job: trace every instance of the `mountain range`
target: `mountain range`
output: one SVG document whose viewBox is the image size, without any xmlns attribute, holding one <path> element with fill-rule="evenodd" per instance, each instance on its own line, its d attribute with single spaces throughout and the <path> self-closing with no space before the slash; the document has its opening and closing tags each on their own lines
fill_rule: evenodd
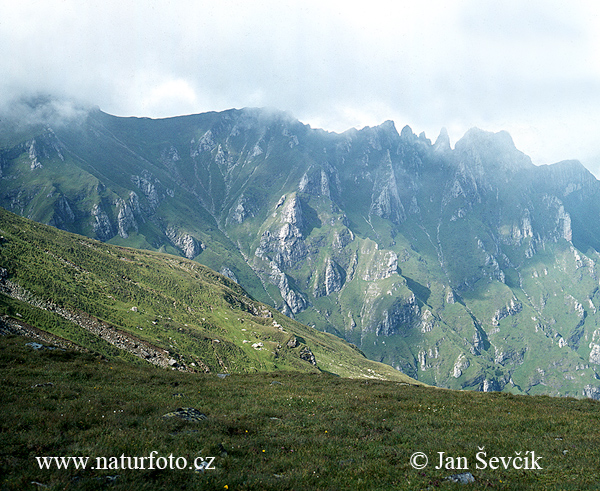
<svg viewBox="0 0 600 491">
<path fill-rule="evenodd" d="M 393 121 L 340 134 L 310 128 L 284 112 L 268 109 L 239 109 L 162 119 L 126 118 L 46 98 L 24 101 L 4 112 L 0 121 L 0 206 L 23 217 L 115 245 L 179 255 L 205 265 L 240 285 L 256 301 L 271 305 L 295 320 L 353 343 L 372 360 L 382 362 L 424 383 L 450 388 L 600 398 L 600 296 L 598 270 L 600 243 L 600 183 L 576 160 L 537 167 L 516 147 L 507 132 L 492 133 L 473 128 L 452 147 L 445 129 L 434 142 L 405 126 L 399 133 Z"/>
</svg>

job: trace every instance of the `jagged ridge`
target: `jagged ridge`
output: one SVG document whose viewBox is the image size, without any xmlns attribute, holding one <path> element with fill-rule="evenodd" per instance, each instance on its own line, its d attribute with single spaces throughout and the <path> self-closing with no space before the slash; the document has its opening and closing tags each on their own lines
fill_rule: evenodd
<svg viewBox="0 0 600 491">
<path fill-rule="evenodd" d="M 399 134 L 393 123 L 337 134 L 311 129 L 281 112 L 245 109 L 159 120 L 117 118 L 92 109 L 85 117 L 59 125 L 38 127 L 3 144 L 0 159 L 3 176 L 0 204 L 34 219 L 114 243 L 170 252 L 191 257 L 236 279 L 255 296 L 306 323 L 334 333 L 358 345 L 371 358 L 385 362 L 427 382 L 448 387 L 550 394 L 596 395 L 598 285 L 596 267 L 600 233 L 600 184 L 576 161 L 538 167 L 516 149 L 509 134 L 471 130 L 451 149 L 446 131 L 434 143 L 405 126 Z"/>
</svg>

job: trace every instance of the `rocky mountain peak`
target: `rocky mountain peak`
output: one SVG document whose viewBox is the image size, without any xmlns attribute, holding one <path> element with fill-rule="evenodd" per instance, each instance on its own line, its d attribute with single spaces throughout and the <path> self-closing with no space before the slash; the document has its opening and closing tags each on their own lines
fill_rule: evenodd
<svg viewBox="0 0 600 491">
<path fill-rule="evenodd" d="M 486 171 L 494 173 L 498 171 L 511 174 L 519 170 L 530 168 L 533 164 L 530 158 L 516 148 L 512 138 L 508 132 L 502 131 L 495 133 L 482 130 L 478 128 L 472 128 L 455 144 L 455 150 L 463 162 L 468 162 L 472 166 L 478 167 L 482 166 Z"/>
<path fill-rule="evenodd" d="M 476 147 L 500 149 L 514 151 L 516 148 L 512 139 L 509 133 L 503 130 L 495 133 L 474 127 L 467 131 L 463 137 L 457 142 L 456 147 L 457 149 L 461 149 L 471 147 Z"/>
<path fill-rule="evenodd" d="M 390 120 L 387 120 L 378 127 L 386 132 L 390 132 L 396 135 L 398 135 L 398 134 L 394 121 Z"/>
<path fill-rule="evenodd" d="M 443 152 L 450 151 L 451 149 L 450 141 L 447 129 L 445 127 L 441 127 L 440 133 L 433 146 L 437 152 Z"/>
<path fill-rule="evenodd" d="M 281 219 L 284 223 L 288 223 L 300 229 L 303 227 L 302 210 L 300 201 L 297 196 L 292 196 L 285 204 L 281 215 Z"/>
<path fill-rule="evenodd" d="M 547 176 L 548 184 L 553 184 L 565 196 L 582 189 L 591 190 L 597 186 L 598 181 L 590 171 L 586 169 L 580 161 L 576 160 L 566 160 L 554 164 L 541 166 L 540 167 L 541 172 Z"/>
<path fill-rule="evenodd" d="M 401 139 L 407 141 L 413 141 L 417 139 L 417 137 L 413 132 L 410 126 L 406 125 L 405 125 L 402 130 L 400 134 Z"/>
</svg>

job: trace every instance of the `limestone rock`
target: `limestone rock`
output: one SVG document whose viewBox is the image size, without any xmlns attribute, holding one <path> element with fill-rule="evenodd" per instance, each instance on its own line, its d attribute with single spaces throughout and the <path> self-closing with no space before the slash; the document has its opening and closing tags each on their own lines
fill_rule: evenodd
<svg viewBox="0 0 600 491">
<path fill-rule="evenodd" d="M 128 238 L 130 231 L 138 232 L 138 225 L 136 221 L 131 203 L 122 199 L 118 199 L 116 204 L 118 212 L 117 219 L 118 234 L 123 238 Z"/>
<path fill-rule="evenodd" d="M 224 276 L 235 282 L 239 284 L 238 278 L 232 270 L 225 266 L 223 266 L 219 272 Z"/>
<path fill-rule="evenodd" d="M 415 295 L 405 298 L 399 298 L 390 309 L 384 311 L 382 320 L 376 328 L 376 336 L 391 336 L 397 333 L 417 326 L 421 320 L 421 314 Z"/>
<path fill-rule="evenodd" d="M 274 233 L 267 229 L 261 236 L 259 247 L 255 250 L 255 256 L 275 261 L 279 267 L 286 268 L 291 268 L 300 262 L 307 254 L 306 244 L 304 243 L 302 231 L 303 225 L 303 218 L 302 207 L 299 199 L 295 196 L 287 199 L 282 209 L 280 221 L 284 224 Z"/>
<path fill-rule="evenodd" d="M 203 244 L 191 235 L 177 230 L 176 228 L 170 225 L 165 231 L 165 234 L 174 246 L 181 250 L 185 257 L 189 259 L 193 259 L 204 250 Z"/>
<path fill-rule="evenodd" d="M 451 151 L 450 141 L 447 129 L 444 127 L 440 129 L 440 133 L 433 146 L 434 150 L 439 153 L 446 153 Z"/>
<path fill-rule="evenodd" d="M 132 183 L 136 185 L 146 197 L 150 213 L 154 212 L 159 205 L 161 200 L 157 187 L 160 182 L 156 179 L 153 178 L 151 173 L 147 171 L 143 171 L 141 176 L 133 175 L 131 178 Z"/>
<path fill-rule="evenodd" d="M 465 371 L 468 367 L 469 369 L 470 364 L 467 358 L 461 353 L 457 358 L 453 368 L 453 376 L 454 378 L 458 378 L 462 376 L 464 369 Z"/>
<path fill-rule="evenodd" d="M 193 139 L 191 140 L 190 145 L 190 156 L 193 158 L 198 156 L 204 152 L 212 152 L 216 148 L 216 144 L 213 138 L 213 134 L 211 130 L 208 130 L 197 142 Z"/>
<path fill-rule="evenodd" d="M 584 396 L 595 400 L 600 400 L 600 387 L 595 387 L 591 385 L 587 385 L 584 387 L 583 394 Z"/>
<path fill-rule="evenodd" d="M 474 477 L 470 472 L 465 472 L 467 473 L 463 473 L 452 475 L 446 478 L 447 481 L 451 481 L 455 483 L 465 484 L 469 484 L 475 482 L 475 478 Z"/>
<path fill-rule="evenodd" d="M 54 215 L 52 219 L 49 224 L 57 227 L 58 228 L 65 228 L 69 225 L 75 223 L 75 215 L 68 201 L 65 196 L 61 196 L 55 203 L 54 210 Z"/>
<path fill-rule="evenodd" d="M 398 192 L 398 187 L 395 172 L 388 152 L 385 161 L 384 168 L 379 175 L 373 187 L 372 199 L 369 214 L 378 216 L 391 221 L 396 224 L 401 224 L 406 218 L 406 214 Z"/>
<path fill-rule="evenodd" d="M 242 195 L 238 199 L 236 204 L 231 210 L 227 220 L 228 223 L 234 223 L 241 224 L 248 218 L 254 217 L 257 211 L 253 205 L 252 201 Z"/>
<path fill-rule="evenodd" d="M 392 251 L 377 251 L 373 256 L 372 260 L 366 265 L 364 273 L 362 277 L 363 281 L 371 281 L 388 278 L 393 274 L 397 272 L 398 266 L 398 257 L 396 253 Z"/>
<path fill-rule="evenodd" d="M 101 240 L 105 241 L 111 239 L 115 234 L 112 225 L 107 214 L 101 207 L 99 204 L 95 204 L 91 211 L 92 218 L 93 216 L 92 224 L 96 237 Z"/>
<path fill-rule="evenodd" d="M 208 417 L 200 411 L 198 409 L 186 407 L 183 407 L 171 412 L 164 414 L 162 417 L 167 419 L 172 418 L 176 418 L 181 419 L 185 421 L 197 423 L 208 419 Z"/>
<path fill-rule="evenodd" d="M 314 295 L 317 297 L 326 296 L 341 290 L 343 285 L 344 277 L 340 267 L 330 258 L 327 258 L 324 271 L 316 277 L 316 285 L 314 291 Z"/>
<path fill-rule="evenodd" d="M 331 196 L 330 183 L 330 178 L 325 169 L 313 169 L 308 170 L 302 177 L 298 186 L 298 191 L 316 196 L 321 196 L 329 198 Z"/>
<path fill-rule="evenodd" d="M 318 366 L 314 355 L 311 350 L 307 347 L 306 346 L 301 350 L 300 354 L 300 358 L 308 362 L 314 366 Z"/>
<path fill-rule="evenodd" d="M 592 347 L 591 351 L 589 355 L 589 362 L 598 365 L 600 365 L 600 345 L 596 344 L 593 344 Z"/>
<path fill-rule="evenodd" d="M 287 200 L 283 208 L 281 215 L 281 221 L 291 225 L 300 231 L 303 227 L 303 219 L 302 206 L 300 200 L 296 195 Z M 301 236 L 301 233 L 298 234 Z"/>
<path fill-rule="evenodd" d="M 500 309 L 497 310 L 491 320 L 492 326 L 498 326 L 500 321 L 505 318 L 509 316 L 515 315 L 522 311 L 522 305 L 514 296 L 510 302 L 510 303 Z"/>
</svg>

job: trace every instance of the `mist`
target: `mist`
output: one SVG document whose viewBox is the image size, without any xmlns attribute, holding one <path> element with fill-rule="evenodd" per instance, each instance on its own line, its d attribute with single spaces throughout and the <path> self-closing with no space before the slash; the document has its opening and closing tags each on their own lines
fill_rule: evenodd
<svg viewBox="0 0 600 491">
<path fill-rule="evenodd" d="M 117 1 L 78 2 L 73 0 L 38 2 L 28 0 L 0 5 L 0 42 L 6 54 L 0 59 L 0 107 L 6 107 L 24 95 L 51 94 L 61 100 L 76 100 L 75 106 L 97 106 L 109 113 L 121 116 L 161 117 L 245 107 L 272 107 L 289 112 L 307 125 L 337 132 L 380 124 L 389 118 L 433 139 L 446 126 L 454 143 L 473 125 L 491 131 L 508 130 L 519 149 L 531 156 L 536 165 L 577 158 L 595 173 L 600 174 L 600 148 L 596 136 L 600 131 L 600 69 L 596 54 L 600 45 L 600 5 L 590 1 L 425 1 L 421 2 L 375 1 L 360 5 L 337 1 L 254 1 L 157 1 L 153 2 Z M 52 110 L 66 116 L 75 109 L 66 106 Z"/>
</svg>

